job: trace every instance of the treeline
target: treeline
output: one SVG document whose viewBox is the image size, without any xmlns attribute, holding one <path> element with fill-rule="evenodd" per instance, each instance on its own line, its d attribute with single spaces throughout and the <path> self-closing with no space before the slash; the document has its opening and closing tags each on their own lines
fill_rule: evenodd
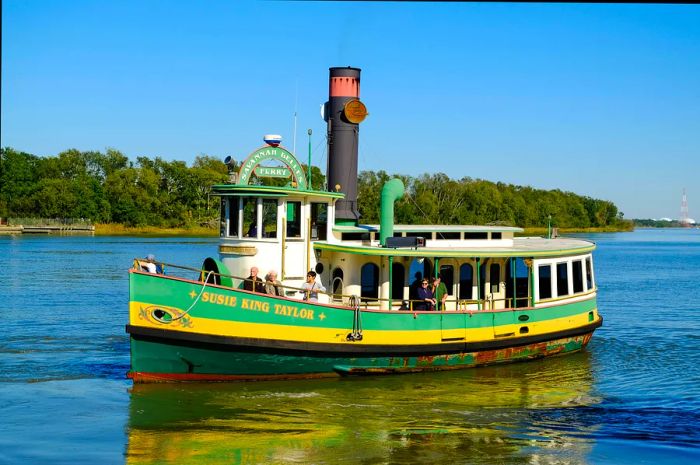
<svg viewBox="0 0 700 465">
<path fill-rule="evenodd" d="M 116 149 L 104 152 L 69 150 L 52 157 L 42 157 L 6 148 L 0 150 L 0 218 L 84 218 L 96 223 L 118 223 L 128 226 L 184 227 L 198 225 L 216 225 L 219 212 L 218 199 L 209 195 L 212 185 L 225 182 L 228 176 L 227 166 L 218 158 L 204 155 L 196 157 L 191 166 L 181 161 L 167 161 L 160 158 L 138 157 L 134 163 Z M 454 180 L 442 173 L 417 176 L 400 176 L 406 187 L 406 195 L 397 202 L 395 210 L 397 224 L 493 224 L 529 227 L 546 227 L 550 216 L 552 225 L 562 228 L 612 228 L 627 229 L 631 223 L 626 221 L 613 203 L 557 190 L 545 190 L 469 178 Z M 359 176 L 358 207 L 364 223 L 379 223 L 380 189 L 392 176 L 383 171 L 362 171 Z M 312 168 L 312 185 L 317 190 L 324 185 L 324 177 L 317 166 Z M 269 179 L 277 185 L 287 180 Z"/>
<path fill-rule="evenodd" d="M 207 196 L 212 184 L 223 182 L 227 176 L 227 168 L 221 160 L 207 156 L 198 156 L 190 167 L 180 161 L 166 161 L 160 158 L 138 157 L 135 163 L 118 151 L 109 149 L 105 152 L 68 150 L 54 157 L 41 157 L 4 147 L 0 154 L 0 217 L 84 218 L 96 223 L 119 223 L 131 226 L 151 225 L 169 227 L 207 222 L 218 215 L 218 200 Z"/>
<path fill-rule="evenodd" d="M 688 227 L 689 224 L 682 223 L 678 220 L 670 220 L 666 219 L 662 220 L 650 219 L 635 219 L 634 222 L 635 226 L 639 227 L 648 228 L 673 228 Z M 691 223 L 690 225 L 695 225 Z"/>
<path fill-rule="evenodd" d="M 129 226 L 186 227 L 197 225 L 218 227 L 219 205 L 218 197 L 209 196 L 212 185 L 226 182 L 229 168 L 218 158 L 205 155 L 196 157 L 191 167 L 181 161 L 167 161 L 161 158 L 137 157 L 136 162 L 131 161 L 119 151 L 110 149 L 105 152 L 69 150 L 52 157 L 41 157 L 4 147 L 0 152 L 0 218 L 60 218 L 85 219 L 95 223 L 117 223 Z M 319 189 L 323 184 L 323 177 L 318 168 L 312 167 L 312 185 Z M 278 185 L 285 180 L 271 180 Z"/>
<path fill-rule="evenodd" d="M 596 199 L 558 190 L 544 190 L 465 177 L 459 180 L 450 179 L 446 174 L 424 174 L 418 177 L 400 176 L 406 188 L 406 195 L 395 204 L 396 224 L 491 224 L 527 227 L 547 227 L 550 215 L 552 226 L 563 228 L 603 228 L 630 229 L 632 223 L 623 219 L 623 215 L 612 202 Z M 358 207 L 364 222 L 379 223 L 379 202 L 382 185 L 392 176 L 383 171 L 362 171 L 358 188 Z"/>
</svg>

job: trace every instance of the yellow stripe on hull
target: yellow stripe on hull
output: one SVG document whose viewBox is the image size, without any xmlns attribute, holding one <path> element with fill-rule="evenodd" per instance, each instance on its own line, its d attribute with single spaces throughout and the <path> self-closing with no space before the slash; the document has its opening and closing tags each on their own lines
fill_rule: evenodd
<svg viewBox="0 0 700 465">
<path fill-rule="evenodd" d="M 449 343 L 459 342 L 463 337 L 466 342 L 486 342 L 496 340 L 515 339 L 519 336 L 534 336 L 557 332 L 584 326 L 600 320 L 597 310 L 593 310 L 593 320 L 589 316 L 589 312 L 538 322 L 517 323 L 476 328 L 442 330 L 438 329 L 424 330 L 382 330 L 364 329 L 362 341 L 347 342 L 352 345 L 393 345 L 398 346 Z M 135 326 L 191 333 L 230 337 L 241 337 L 257 339 L 315 343 L 345 343 L 347 335 L 353 330 L 351 326 L 339 328 L 323 328 L 303 326 L 227 321 L 187 316 L 187 324 L 181 324 L 179 320 L 169 323 L 161 323 L 143 316 L 142 308 L 152 307 L 152 304 L 131 301 L 130 306 L 130 323 Z M 418 314 L 417 318 L 440 318 L 440 312 L 430 314 Z M 520 334 L 520 328 L 526 326 L 528 330 L 527 334 Z M 348 311 L 348 324 L 352 323 L 352 314 Z M 533 314 L 539 310 L 532 310 Z"/>
</svg>

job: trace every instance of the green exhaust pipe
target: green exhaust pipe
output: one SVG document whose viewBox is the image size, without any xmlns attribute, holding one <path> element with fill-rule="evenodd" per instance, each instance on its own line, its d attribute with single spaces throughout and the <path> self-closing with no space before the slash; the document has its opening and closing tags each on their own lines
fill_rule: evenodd
<svg viewBox="0 0 700 465">
<path fill-rule="evenodd" d="M 387 238 L 393 236 L 394 216 L 394 202 L 402 197 L 405 191 L 404 183 L 398 177 L 390 180 L 383 186 L 381 194 L 380 211 L 380 245 L 385 247 Z"/>
</svg>

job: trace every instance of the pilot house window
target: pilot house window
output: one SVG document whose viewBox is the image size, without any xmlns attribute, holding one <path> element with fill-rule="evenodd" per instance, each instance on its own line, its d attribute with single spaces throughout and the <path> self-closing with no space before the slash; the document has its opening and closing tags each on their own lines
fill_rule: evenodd
<svg viewBox="0 0 700 465">
<path fill-rule="evenodd" d="M 286 218 L 287 220 L 287 237 L 292 238 L 297 238 L 301 237 L 301 202 L 295 201 L 288 201 L 287 204 Z"/>
<path fill-rule="evenodd" d="M 327 240 L 327 215 L 328 205 L 325 203 L 311 203 L 311 240 Z"/>
<path fill-rule="evenodd" d="M 257 238 L 258 234 L 257 229 L 257 198 L 249 197 L 243 197 L 243 235 L 246 237 Z"/>
<path fill-rule="evenodd" d="M 263 229 L 262 231 L 263 237 L 270 238 L 277 238 L 277 199 L 263 199 L 262 204 L 262 213 Z"/>
</svg>

